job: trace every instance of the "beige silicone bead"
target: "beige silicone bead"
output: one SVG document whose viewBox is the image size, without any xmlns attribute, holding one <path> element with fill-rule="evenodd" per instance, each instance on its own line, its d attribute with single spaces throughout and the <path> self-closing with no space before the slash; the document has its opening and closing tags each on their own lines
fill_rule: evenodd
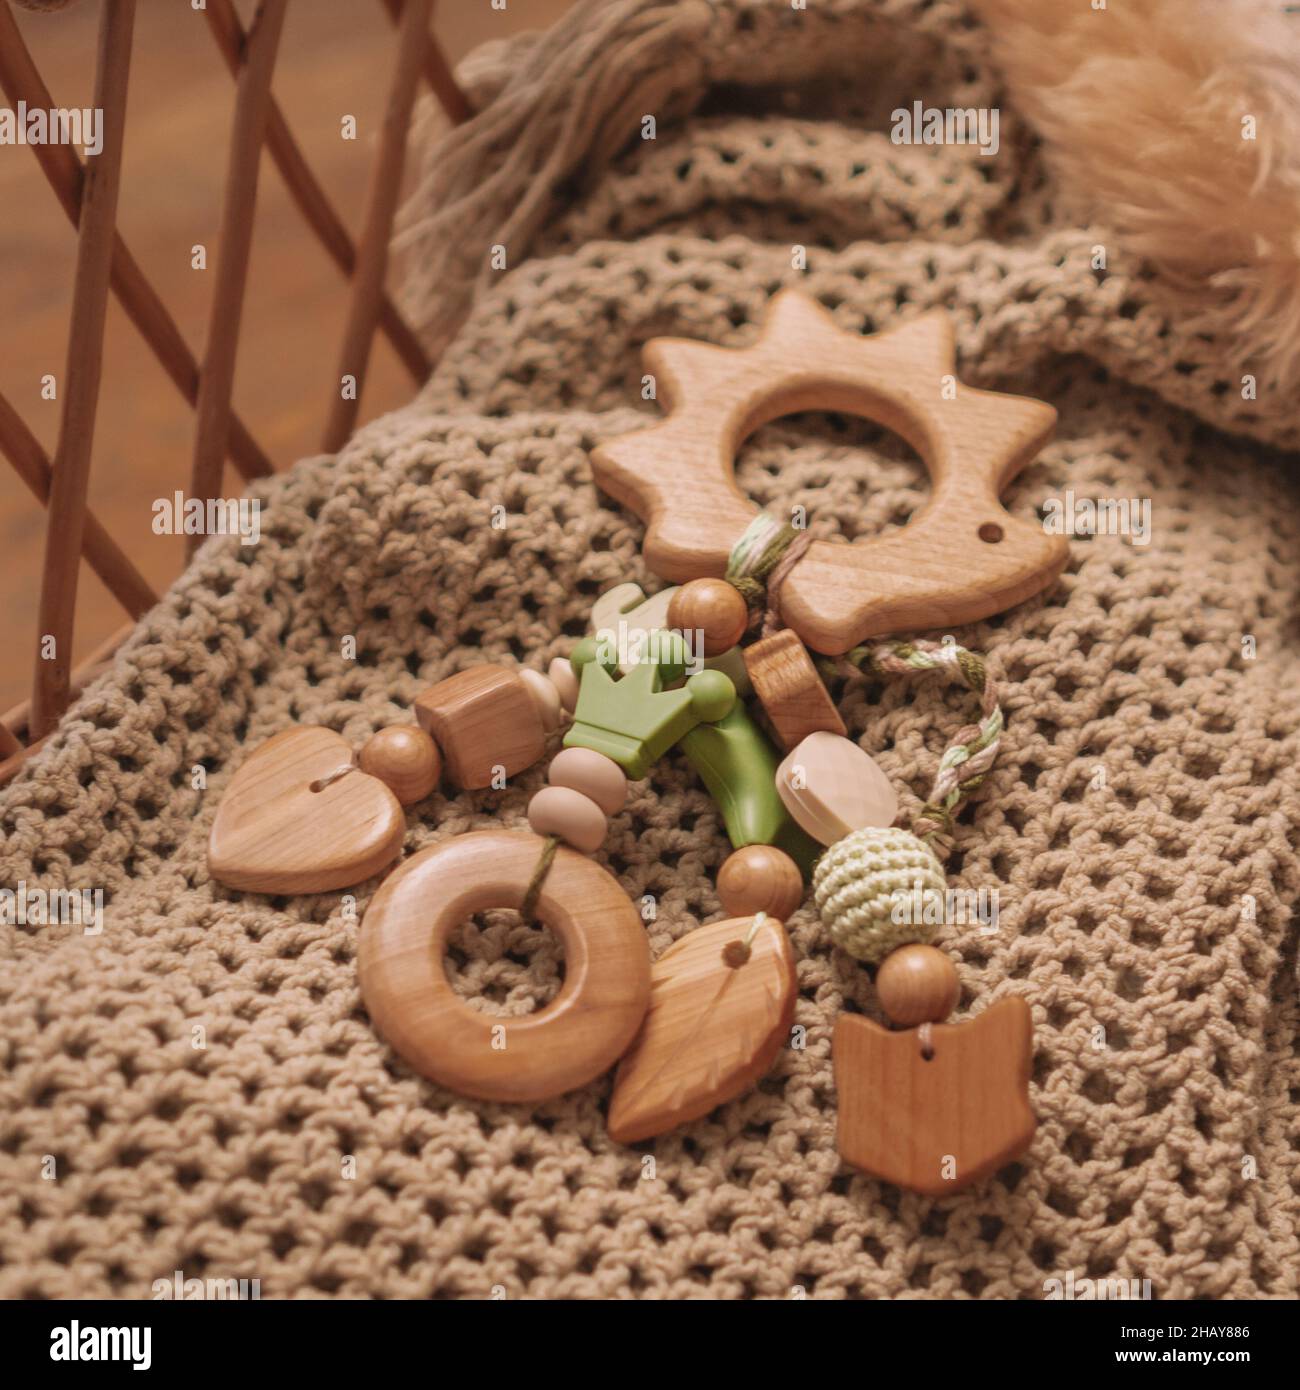
<svg viewBox="0 0 1300 1390">
<path fill-rule="evenodd" d="M 580 852 L 590 854 L 601 846 L 607 831 L 607 820 L 599 806 L 588 797 L 573 789 L 561 786 L 548 786 L 535 793 L 528 806 L 528 818 L 531 829 L 538 835 L 555 835 Z"/>
<path fill-rule="evenodd" d="M 560 721 L 561 701 L 559 693 L 553 682 L 541 673 L 526 668 L 521 669 L 519 673 L 526 686 L 546 732 L 553 732 L 558 726 Z"/>
<path fill-rule="evenodd" d="M 608 757 L 592 749 L 581 747 L 563 749 L 553 760 L 548 770 L 548 780 L 551 786 L 569 788 L 581 793 L 595 803 L 606 816 L 616 814 L 625 805 L 627 790 L 627 778 L 622 769 Z"/>
<path fill-rule="evenodd" d="M 562 705 L 565 710 L 572 713 L 576 706 L 579 690 L 578 678 L 569 660 L 565 658 L 554 658 L 549 665 L 547 675 L 556 688 Z"/>
</svg>

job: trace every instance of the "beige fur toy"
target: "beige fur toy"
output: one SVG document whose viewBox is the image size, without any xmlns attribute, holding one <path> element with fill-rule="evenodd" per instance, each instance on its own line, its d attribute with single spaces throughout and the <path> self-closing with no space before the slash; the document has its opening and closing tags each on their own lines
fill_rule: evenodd
<svg viewBox="0 0 1300 1390">
<path fill-rule="evenodd" d="M 1196 328 L 1230 337 L 1245 363 L 1265 382 L 1293 382 L 1300 371 L 1300 14 L 1277 0 L 1038 0 L 973 0 L 995 36 L 992 52 L 1008 78 L 1012 98 L 1046 140 L 1048 157 L 1088 211 L 1146 260 L 1185 304 L 1182 311 Z"/>
</svg>

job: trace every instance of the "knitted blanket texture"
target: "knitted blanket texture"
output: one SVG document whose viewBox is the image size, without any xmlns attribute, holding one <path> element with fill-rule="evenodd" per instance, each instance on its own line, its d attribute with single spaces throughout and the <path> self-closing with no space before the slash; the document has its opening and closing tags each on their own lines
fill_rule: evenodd
<svg viewBox="0 0 1300 1390">
<path fill-rule="evenodd" d="M 413 404 L 364 428 L 345 449 L 262 483 L 263 539 L 213 538 L 0 802 L 0 884 L 105 889 L 105 927 L 0 925 L 0 1296 L 150 1296 L 156 1279 L 256 1278 L 265 1297 L 1042 1297 L 1053 1279 L 1150 1279 L 1153 1298 L 1295 1296 L 1300 1292 L 1300 1122 L 1294 908 L 1300 893 L 1300 477 L 1293 401 L 1242 397 L 1239 367 L 1165 312 L 1158 272 L 1128 260 L 1104 228 L 1070 221 L 1033 137 L 998 86 L 995 44 L 955 0 L 587 2 L 554 31 L 485 50 L 465 72 L 481 117 L 454 133 L 426 127 L 419 187 L 404 230 L 408 307 L 445 356 Z M 623 580 L 659 587 L 640 559 L 642 523 L 593 487 L 589 450 L 662 414 L 642 393 L 641 344 L 664 334 L 744 346 L 776 290 L 793 285 L 822 303 L 845 330 L 871 334 L 938 306 L 954 317 L 962 382 L 1041 397 L 1061 412 L 1057 438 L 1008 490 L 1008 507 L 1030 518 L 1052 497 L 1150 499 L 1150 539 L 1076 535 L 1065 575 L 1033 601 L 954 635 L 990 658 L 1008 715 L 1000 761 L 959 824 L 949 883 L 1000 891 L 998 930 L 949 925 L 938 936 L 962 977 L 958 1021 L 1015 992 L 1034 1012 L 1033 1147 L 985 1184 L 937 1202 L 885 1185 L 840 1163 L 830 1038 L 842 1010 L 880 1017 L 868 971 L 832 947 L 809 903 L 788 924 L 798 963 L 800 1036 L 756 1087 L 704 1119 L 632 1150 L 605 1134 L 609 1078 L 538 1107 L 469 1102 L 415 1076 L 368 1026 L 354 967 L 360 918 L 381 879 L 342 893 L 279 899 L 225 890 L 206 873 L 206 839 L 224 788 L 250 749 L 291 724 L 325 724 L 359 745 L 437 679 L 482 659 L 543 669 L 584 633 L 593 598 Z M 761 427 L 739 454 L 740 487 L 778 515 L 804 504 L 814 535 L 849 542 L 899 527 L 927 496 L 924 468 L 896 436 L 857 419 L 810 413 Z M 597 856 L 636 901 L 653 896 L 652 955 L 721 912 L 713 880 L 729 849 L 718 808 L 676 753 L 636 785 Z M 972 713 L 961 688 L 852 676 L 832 682 L 849 734 L 880 762 L 914 815 L 946 740 Z M 563 961 L 552 935 L 491 911 L 461 929 L 448 963 L 458 989 L 479 1006 L 520 1014 L 555 996 Z M 471 829 L 522 825 L 545 760 L 499 791 L 437 792 L 409 811 L 405 855 Z M 892 144 L 888 112 L 919 99 L 934 107 L 1000 107 L 1000 147 Z M 480 271 L 500 243 L 508 269 Z"/>
</svg>

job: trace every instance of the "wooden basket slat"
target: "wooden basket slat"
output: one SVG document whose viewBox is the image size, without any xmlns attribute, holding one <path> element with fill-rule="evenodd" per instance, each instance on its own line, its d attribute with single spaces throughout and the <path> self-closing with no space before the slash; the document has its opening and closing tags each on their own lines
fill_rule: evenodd
<svg viewBox="0 0 1300 1390">
<path fill-rule="evenodd" d="M 344 276 L 353 277 L 358 253 L 344 224 L 302 155 L 281 109 L 272 96 L 268 110 L 266 144 L 296 205 Z M 423 384 L 433 367 L 416 334 L 405 321 L 387 293 L 382 294 L 379 323 L 398 356 L 417 384 Z M 206 15 L 218 47 L 233 75 L 239 74 L 246 37 L 231 0 L 208 0 Z"/>
<path fill-rule="evenodd" d="M 258 175 L 270 101 L 270 87 L 288 0 L 260 0 L 247 41 L 238 83 L 221 218 L 218 260 L 196 411 L 196 432 L 191 481 L 191 497 L 206 499 L 220 496 L 229 425 L 229 414 L 254 221 Z M 188 537 L 187 548 L 192 554 L 203 538 L 197 535 Z"/>
<path fill-rule="evenodd" d="M 50 490 L 30 724 L 35 738 L 50 732 L 68 705 L 76 598 L 86 516 L 89 473 L 101 374 L 118 193 L 120 186 L 135 0 L 103 6 L 93 103 L 103 111 L 103 148 L 83 179 L 73 300 L 63 391 L 63 410 Z M 43 659 L 42 646 L 49 637 L 55 642 L 53 657 Z"/>
<path fill-rule="evenodd" d="M 400 195 L 410 117 L 419 81 L 433 0 L 405 0 L 398 32 L 397 56 L 370 187 L 338 372 L 321 448 L 330 453 L 341 448 L 354 429 L 380 307 L 391 235 Z M 355 390 L 349 398 L 339 387 L 344 374 L 355 377 Z"/>
<path fill-rule="evenodd" d="M 137 619 L 157 602 L 157 596 L 149 584 L 92 513 L 87 508 L 83 538 L 83 555 L 93 570 L 126 611 Z M 48 507 L 54 470 L 42 447 L 8 400 L 0 393 L 0 451 L 8 457 L 19 476 L 43 505 Z"/>
</svg>

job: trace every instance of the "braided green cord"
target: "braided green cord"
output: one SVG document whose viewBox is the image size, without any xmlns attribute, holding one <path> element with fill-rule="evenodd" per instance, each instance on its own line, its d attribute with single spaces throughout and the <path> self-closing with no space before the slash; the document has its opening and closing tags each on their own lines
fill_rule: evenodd
<svg viewBox="0 0 1300 1390">
<path fill-rule="evenodd" d="M 802 533 L 791 524 L 781 522 L 766 512 L 759 512 L 732 547 L 724 577 L 740 592 L 751 609 L 762 604 L 766 591 L 765 580 Z"/>
</svg>

